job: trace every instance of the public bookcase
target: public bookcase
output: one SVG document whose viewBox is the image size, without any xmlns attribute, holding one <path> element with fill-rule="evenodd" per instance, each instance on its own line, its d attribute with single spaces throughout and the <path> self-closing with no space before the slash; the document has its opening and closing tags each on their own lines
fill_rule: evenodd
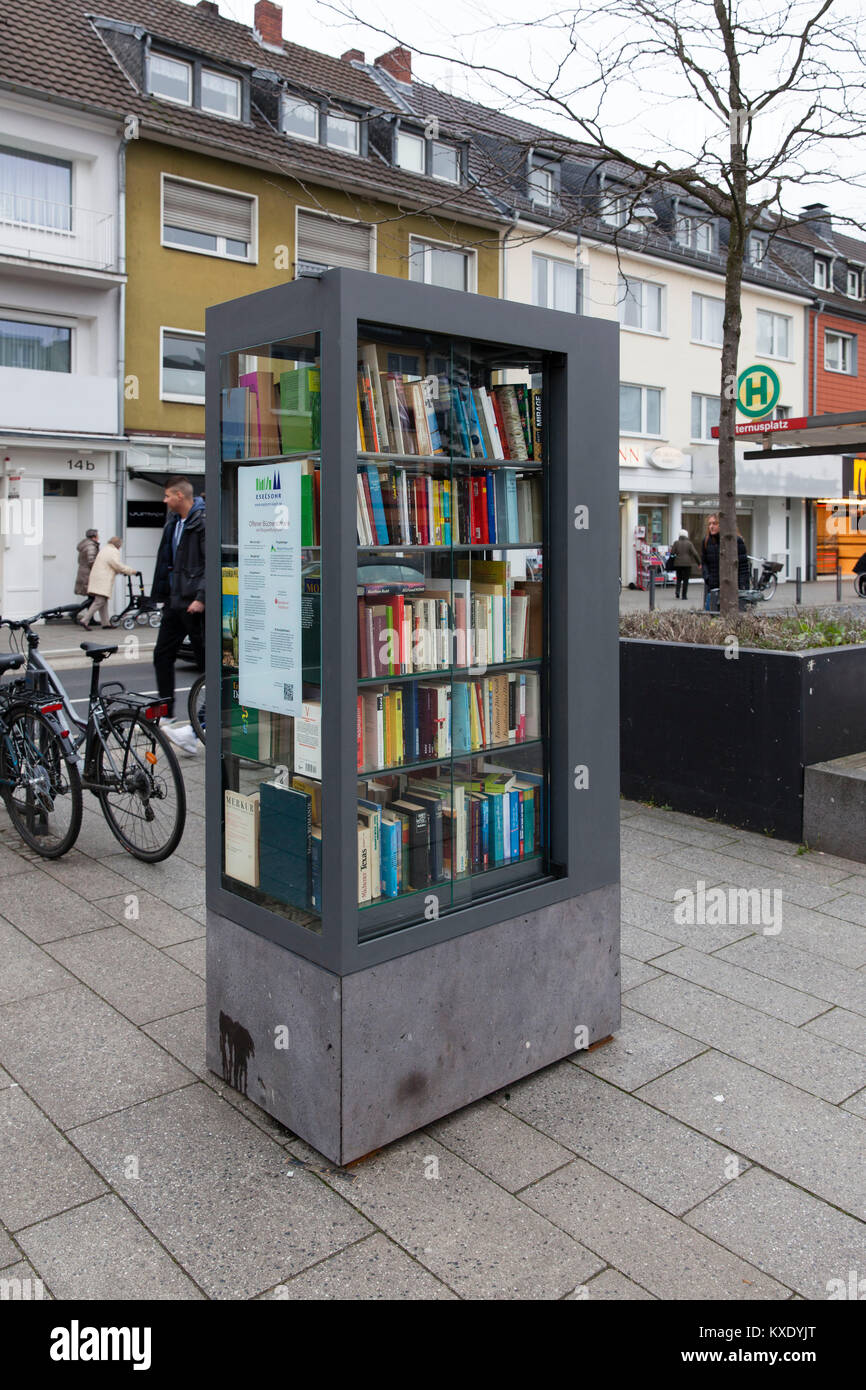
<svg viewBox="0 0 866 1390">
<path fill-rule="evenodd" d="M 354 1158 L 610 1034 L 619 1022 L 617 509 L 618 361 L 615 324 L 354 271 L 334 270 L 212 308 L 207 315 L 208 551 L 207 692 L 208 1063 L 225 1079 L 335 1162 Z"/>
</svg>

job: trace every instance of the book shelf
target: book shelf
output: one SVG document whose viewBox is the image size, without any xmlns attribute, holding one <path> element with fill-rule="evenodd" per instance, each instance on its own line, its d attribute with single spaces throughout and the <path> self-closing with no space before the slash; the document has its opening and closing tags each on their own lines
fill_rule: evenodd
<svg viewBox="0 0 866 1390">
<path fill-rule="evenodd" d="M 348 1053 L 351 1031 L 349 998 L 364 988 L 377 1019 L 394 1010 L 384 982 L 423 976 L 427 1010 L 466 994 L 448 1026 L 476 1031 L 486 983 L 497 991 L 497 1005 L 521 996 L 519 1029 L 536 1033 L 534 1067 L 567 1051 L 542 999 L 523 997 L 548 971 L 592 1032 L 614 1026 L 618 865 L 617 670 L 615 569 L 617 368 L 615 327 L 569 316 L 342 270 L 210 309 L 207 324 L 208 495 L 209 503 L 208 686 L 221 692 L 207 748 L 209 992 L 209 1057 L 223 1066 L 240 1013 L 262 1019 L 262 999 L 252 983 L 295 970 L 291 1007 L 298 1027 L 319 1041 L 332 1026 L 340 1038 L 339 1057 L 303 1061 L 318 1085 L 338 1067 L 337 1119 L 309 1118 L 262 1060 L 260 1103 L 331 1156 L 344 1159 L 479 1094 L 480 1080 L 446 1081 L 385 1107 L 389 1118 L 347 1117 Z M 480 974 L 457 986 L 468 952 L 491 958 Z M 396 1044 L 384 1038 L 361 1049 L 369 1067 Z M 336 980 L 332 1001 L 314 1004 L 323 974 Z M 400 1072 L 419 1058 L 402 1031 Z M 497 1085 L 528 1069 L 518 1050 Z M 599 989 L 571 977 L 581 957 Z M 510 949 L 515 976 L 496 980 Z M 463 1050 L 470 1056 L 482 1049 L 482 1030 Z"/>
</svg>

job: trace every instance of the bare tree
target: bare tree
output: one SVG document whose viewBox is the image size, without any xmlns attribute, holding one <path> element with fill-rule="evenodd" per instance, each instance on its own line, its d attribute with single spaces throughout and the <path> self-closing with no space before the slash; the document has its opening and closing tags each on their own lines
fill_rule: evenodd
<svg viewBox="0 0 866 1390">
<path fill-rule="evenodd" d="M 585 0 L 518 23 L 491 14 L 484 29 L 459 36 L 451 53 L 423 46 L 412 34 L 365 20 L 362 0 L 320 0 L 320 7 L 402 45 L 424 58 L 445 59 L 472 74 L 505 110 L 520 111 L 525 120 L 553 122 L 564 135 L 562 153 L 575 154 L 573 140 L 600 165 L 626 171 L 632 205 L 655 192 L 674 190 L 729 228 L 724 260 L 724 315 L 720 375 L 719 490 L 721 610 L 728 615 L 738 607 L 735 437 L 737 369 L 741 331 L 741 292 L 750 234 L 757 227 L 781 232 L 801 220 L 787 210 L 787 200 L 799 184 L 838 181 L 839 152 L 864 137 L 864 29 L 859 0 L 595 0 Z M 617 136 L 628 91 L 640 95 L 646 115 L 645 149 L 626 148 Z M 497 40 L 520 36 L 526 64 L 516 73 L 495 58 Z M 565 203 L 562 223 L 574 227 L 582 211 Z M 484 32 L 485 60 L 470 57 Z M 846 182 L 863 186 L 863 165 Z"/>
</svg>

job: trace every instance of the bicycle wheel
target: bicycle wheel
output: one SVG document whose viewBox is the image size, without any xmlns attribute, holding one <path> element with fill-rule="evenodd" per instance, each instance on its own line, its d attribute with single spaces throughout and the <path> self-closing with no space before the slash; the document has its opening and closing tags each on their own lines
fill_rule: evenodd
<svg viewBox="0 0 866 1390">
<path fill-rule="evenodd" d="M 190 722 L 197 737 L 204 745 L 206 724 L 205 711 L 205 677 L 203 673 L 195 681 L 190 690 L 188 700 L 188 710 Z"/>
<path fill-rule="evenodd" d="M 95 765 L 95 789 L 109 828 L 126 850 L 144 862 L 159 862 L 172 854 L 180 841 L 185 826 L 186 800 L 183 778 L 175 755 L 168 742 L 155 724 L 144 719 L 135 709 L 111 710 L 102 727 L 103 742 L 98 743 Z"/>
<path fill-rule="evenodd" d="M 28 846 L 45 858 L 59 858 L 74 845 L 81 827 L 83 807 L 81 778 L 77 767 L 68 755 L 66 747 L 55 728 L 36 707 L 22 705 L 11 707 L 5 716 L 0 753 L 0 776 L 2 780 L 2 796 L 14 828 Z"/>
<path fill-rule="evenodd" d="M 854 576 L 854 590 L 856 595 L 862 598 L 866 598 L 866 572 L 858 574 Z"/>
<path fill-rule="evenodd" d="M 776 592 L 778 581 L 777 574 L 774 573 L 768 576 L 764 589 L 763 597 L 765 601 L 769 601 Z"/>
</svg>

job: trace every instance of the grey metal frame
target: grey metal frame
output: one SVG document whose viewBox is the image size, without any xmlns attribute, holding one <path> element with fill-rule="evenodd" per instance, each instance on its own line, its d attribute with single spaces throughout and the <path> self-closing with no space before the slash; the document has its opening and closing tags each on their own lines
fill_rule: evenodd
<svg viewBox="0 0 866 1390">
<path fill-rule="evenodd" d="M 321 335 L 322 433 L 322 592 L 329 618 L 322 642 L 323 799 L 322 928 L 321 936 L 225 889 L 221 882 L 222 818 L 221 739 L 207 740 L 207 907 L 342 976 L 619 881 L 618 642 L 618 324 L 355 271 L 336 269 L 213 307 L 206 316 L 207 493 L 211 517 L 207 537 L 207 679 L 212 690 L 221 689 L 220 360 L 223 354 L 316 332 Z M 424 921 L 359 944 L 355 848 L 357 780 L 355 732 L 356 668 L 356 346 L 359 321 L 423 330 L 472 343 L 515 344 L 554 355 L 546 382 L 545 423 L 548 438 L 549 508 L 545 582 L 549 600 L 550 857 L 567 872 L 451 910 L 435 921 Z M 588 787 L 576 789 L 575 768 L 588 767 Z M 575 526 L 575 507 L 588 508 L 589 527 Z"/>
</svg>

